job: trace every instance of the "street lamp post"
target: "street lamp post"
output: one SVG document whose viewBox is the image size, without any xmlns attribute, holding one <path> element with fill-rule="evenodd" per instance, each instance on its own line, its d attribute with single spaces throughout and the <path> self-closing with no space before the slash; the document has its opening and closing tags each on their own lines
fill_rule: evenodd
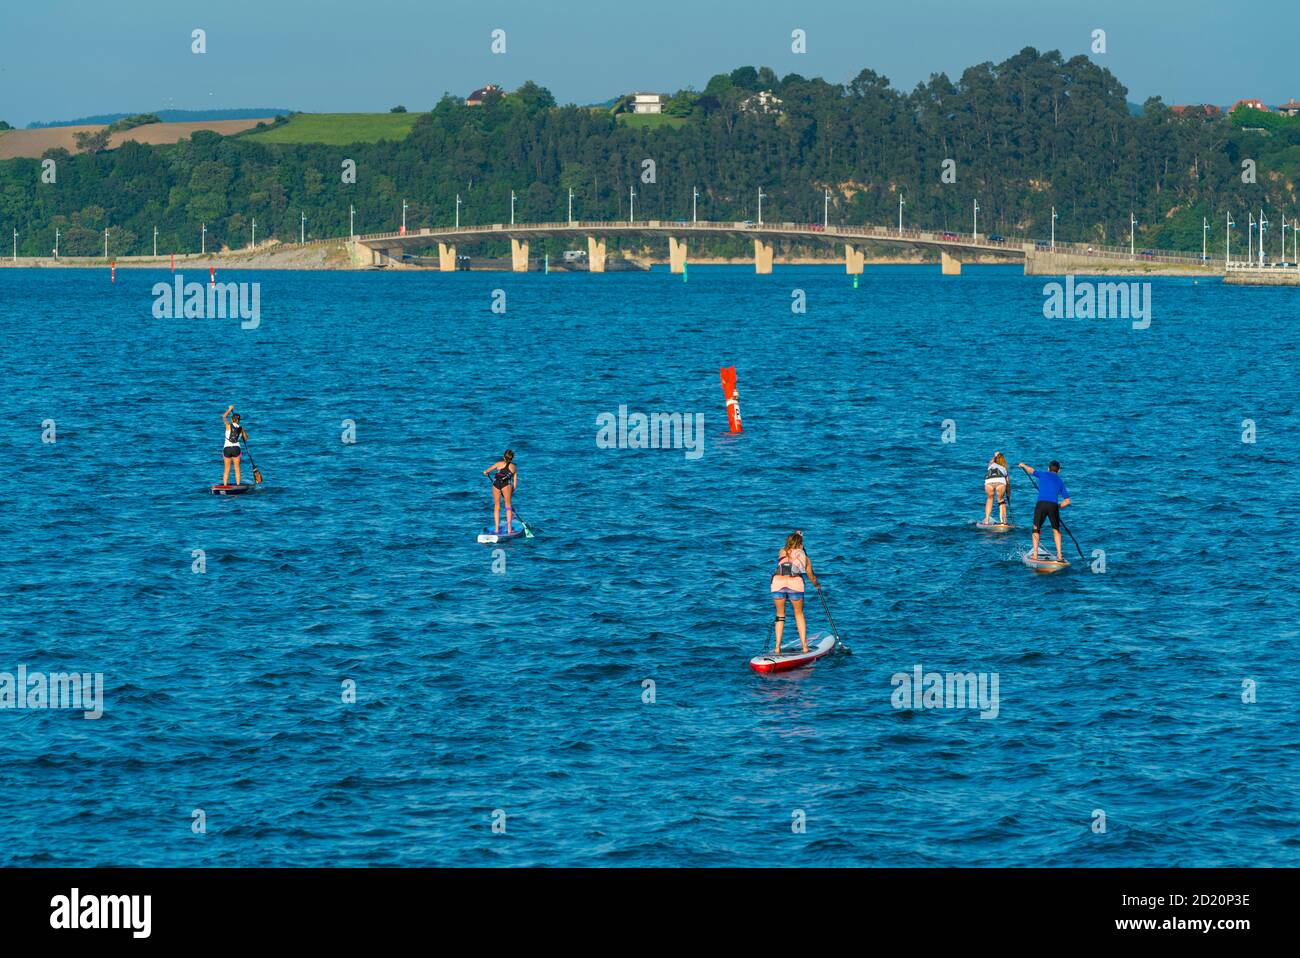
<svg viewBox="0 0 1300 958">
<path fill-rule="evenodd" d="M 251 244 L 250 248 L 255 250 L 255 244 L 256 222 L 254 217 L 251 224 Z"/>
<path fill-rule="evenodd" d="M 15 227 L 13 231 L 13 262 L 16 263 L 17 259 L 17 240 L 18 232 Z"/>
<path fill-rule="evenodd" d="M 1224 214 L 1226 219 L 1225 228 L 1225 271 L 1230 265 L 1230 241 L 1231 229 L 1235 224 L 1231 217 L 1230 211 Z"/>
<path fill-rule="evenodd" d="M 630 204 L 629 211 L 629 222 L 635 222 L 634 208 L 635 192 L 633 187 L 629 186 L 629 193 Z"/>
<path fill-rule="evenodd" d="M 105 250 L 104 257 L 107 261 L 108 257 L 108 252 L 109 230 L 108 228 L 105 228 L 104 235 L 105 244 L 104 248 Z"/>
<path fill-rule="evenodd" d="M 305 244 L 305 212 L 300 211 L 300 245 Z"/>
<path fill-rule="evenodd" d="M 58 249 L 59 247 L 60 231 L 58 227 L 56 227 L 56 232 L 54 250 L 54 257 L 57 259 L 59 255 Z"/>
<path fill-rule="evenodd" d="M 1248 210 L 1248 255 L 1246 259 L 1246 265 L 1248 266 L 1254 261 L 1253 242 L 1255 225 L 1254 220 L 1253 213 Z"/>
<path fill-rule="evenodd" d="M 510 219 L 511 225 L 515 225 L 515 204 L 516 196 L 515 192 L 511 189 L 510 203 L 511 201 L 511 210 Z"/>
<path fill-rule="evenodd" d="M 1054 251 L 1055 245 L 1055 223 L 1058 217 L 1057 213 L 1053 205 L 1051 209 L 1051 238 L 1050 245 L 1052 250 Z"/>
<path fill-rule="evenodd" d="M 697 201 L 699 194 L 698 188 L 693 187 L 692 210 L 692 221 L 693 223 L 697 222 Z"/>
<path fill-rule="evenodd" d="M 206 225 L 202 223 L 201 234 L 201 255 L 206 255 Z"/>
<path fill-rule="evenodd" d="M 1130 253 L 1131 259 L 1135 259 L 1135 233 L 1136 221 L 1135 214 L 1131 211 L 1130 218 Z"/>
<path fill-rule="evenodd" d="M 462 202 L 460 195 L 456 194 L 456 204 L 455 223 L 456 229 L 459 229 L 459 213 Z"/>
<path fill-rule="evenodd" d="M 155 226 L 153 230 L 153 255 L 156 259 L 157 255 L 157 246 L 158 228 Z"/>
<path fill-rule="evenodd" d="M 355 240 L 354 222 L 355 208 L 354 206 L 350 204 L 349 215 L 349 230 L 350 240 Z"/>
<path fill-rule="evenodd" d="M 975 240 L 978 236 L 978 213 L 980 209 L 977 197 L 973 203 L 973 228 L 972 239 Z"/>
<path fill-rule="evenodd" d="M 1266 226 L 1269 225 L 1261 207 L 1261 214 L 1259 219 L 1259 265 L 1263 269 L 1265 257 L 1265 249 L 1264 247 Z"/>
<path fill-rule="evenodd" d="M 830 199 L 829 189 L 824 189 L 824 216 L 823 229 L 828 228 L 829 198 Z"/>
<path fill-rule="evenodd" d="M 406 214 L 408 206 L 407 200 L 403 199 L 402 204 L 402 209 L 401 232 L 404 236 L 406 232 Z"/>
<path fill-rule="evenodd" d="M 1202 263 L 1206 262 L 1208 258 L 1207 253 L 1207 234 L 1209 229 L 1208 218 L 1203 216 L 1203 248 Z"/>
<path fill-rule="evenodd" d="M 573 222 L 573 190 L 570 186 L 568 193 L 568 221 L 571 226 Z"/>
<path fill-rule="evenodd" d="M 903 195 L 900 192 L 899 199 L 898 222 L 898 231 L 901 236 L 903 229 L 903 213 L 905 202 Z"/>
<path fill-rule="evenodd" d="M 758 205 L 757 222 L 760 227 L 762 224 L 762 203 L 764 195 L 761 185 L 758 190 Z"/>
</svg>

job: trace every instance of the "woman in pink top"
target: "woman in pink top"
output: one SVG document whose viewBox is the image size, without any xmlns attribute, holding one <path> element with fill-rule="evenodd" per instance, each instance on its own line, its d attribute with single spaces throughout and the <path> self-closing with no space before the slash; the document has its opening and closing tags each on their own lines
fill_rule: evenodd
<svg viewBox="0 0 1300 958">
<path fill-rule="evenodd" d="M 775 645 L 774 654 L 780 654 L 784 625 L 785 600 L 790 599 L 794 612 L 800 641 L 804 652 L 808 651 L 803 603 L 805 587 L 804 578 L 805 573 L 816 588 L 818 583 L 807 555 L 803 549 L 803 539 L 801 531 L 796 531 L 788 537 L 778 556 L 776 569 L 771 579 L 770 592 L 775 604 Z"/>
</svg>

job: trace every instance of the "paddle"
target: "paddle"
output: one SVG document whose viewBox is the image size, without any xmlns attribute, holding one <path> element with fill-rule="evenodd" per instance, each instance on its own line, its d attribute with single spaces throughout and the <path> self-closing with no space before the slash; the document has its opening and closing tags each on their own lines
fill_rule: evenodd
<svg viewBox="0 0 1300 958">
<path fill-rule="evenodd" d="M 1081 560 L 1085 562 L 1087 561 L 1077 541 L 1068 528 L 1063 518 L 1059 520 L 1063 530 L 1067 533 L 1075 545 Z M 1036 489 L 1039 489 L 1038 484 L 1032 473 L 1026 470 L 1026 474 L 1030 479 Z"/>
<path fill-rule="evenodd" d="M 837 649 L 842 649 L 845 651 L 850 651 L 844 645 L 836 627 L 828 605 L 818 582 L 814 584 L 818 595 L 820 599 L 836 640 Z M 810 555 L 807 560 L 810 566 L 813 564 Z"/>
<path fill-rule="evenodd" d="M 241 424 L 242 443 L 245 452 L 248 456 L 250 464 L 253 468 L 255 484 L 261 484 L 263 480 L 261 473 L 248 449 L 247 442 L 248 442 L 246 434 L 242 432 L 243 428 Z"/>
<path fill-rule="evenodd" d="M 836 647 L 848 653 L 849 650 L 840 637 L 831 614 L 829 608 L 819 584 L 818 583 L 815 587 L 821 601 L 836 640 Z"/>
<path fill-rule="evenodd" d="M 524 520 L 512 506 L 512 511 L 514 518 L 520 522 L 526 539 L 535 538 L 531 525 Z"/>
</svg>

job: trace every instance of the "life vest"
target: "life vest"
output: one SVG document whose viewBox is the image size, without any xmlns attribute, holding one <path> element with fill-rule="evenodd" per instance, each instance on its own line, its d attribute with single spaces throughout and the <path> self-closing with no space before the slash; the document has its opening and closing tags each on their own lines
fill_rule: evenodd
<svg viewBox="0 0 1300 958">
<path fill-rule="evenodd" d="M 797 549 L 788 554 L 784 549 L 779 555 L 774 575 L 795 577 L 794 576 L 802 577 L 806 571 L 806 554 L 801 550 Z"/>
</svg>

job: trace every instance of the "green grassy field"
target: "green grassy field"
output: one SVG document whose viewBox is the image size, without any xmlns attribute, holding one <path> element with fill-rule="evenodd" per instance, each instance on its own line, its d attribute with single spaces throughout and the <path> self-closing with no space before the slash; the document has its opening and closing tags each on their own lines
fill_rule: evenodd
<svg viewBox="0 0 1300 958">
<path fill-rule="evenodd" d="M 403 140 L 409 134 L 420 114 L 414 113 L 347 113 L 343 114 L 301 114 L 290 118 L 288 122 L 280 127 L 241 134 L 243 138 L 265 143 L 346 145 L 354 143 Z"/>
<path fill-rule="evenodd" d="M 639 114 L 621 113 L 616 116 L 617 122 L 631 128 L 649 129 L 672 128 L 683 126 L 688 122 L 688 118 L 682 117 L 675 117 L 664 114 Z"/>
</svg>

